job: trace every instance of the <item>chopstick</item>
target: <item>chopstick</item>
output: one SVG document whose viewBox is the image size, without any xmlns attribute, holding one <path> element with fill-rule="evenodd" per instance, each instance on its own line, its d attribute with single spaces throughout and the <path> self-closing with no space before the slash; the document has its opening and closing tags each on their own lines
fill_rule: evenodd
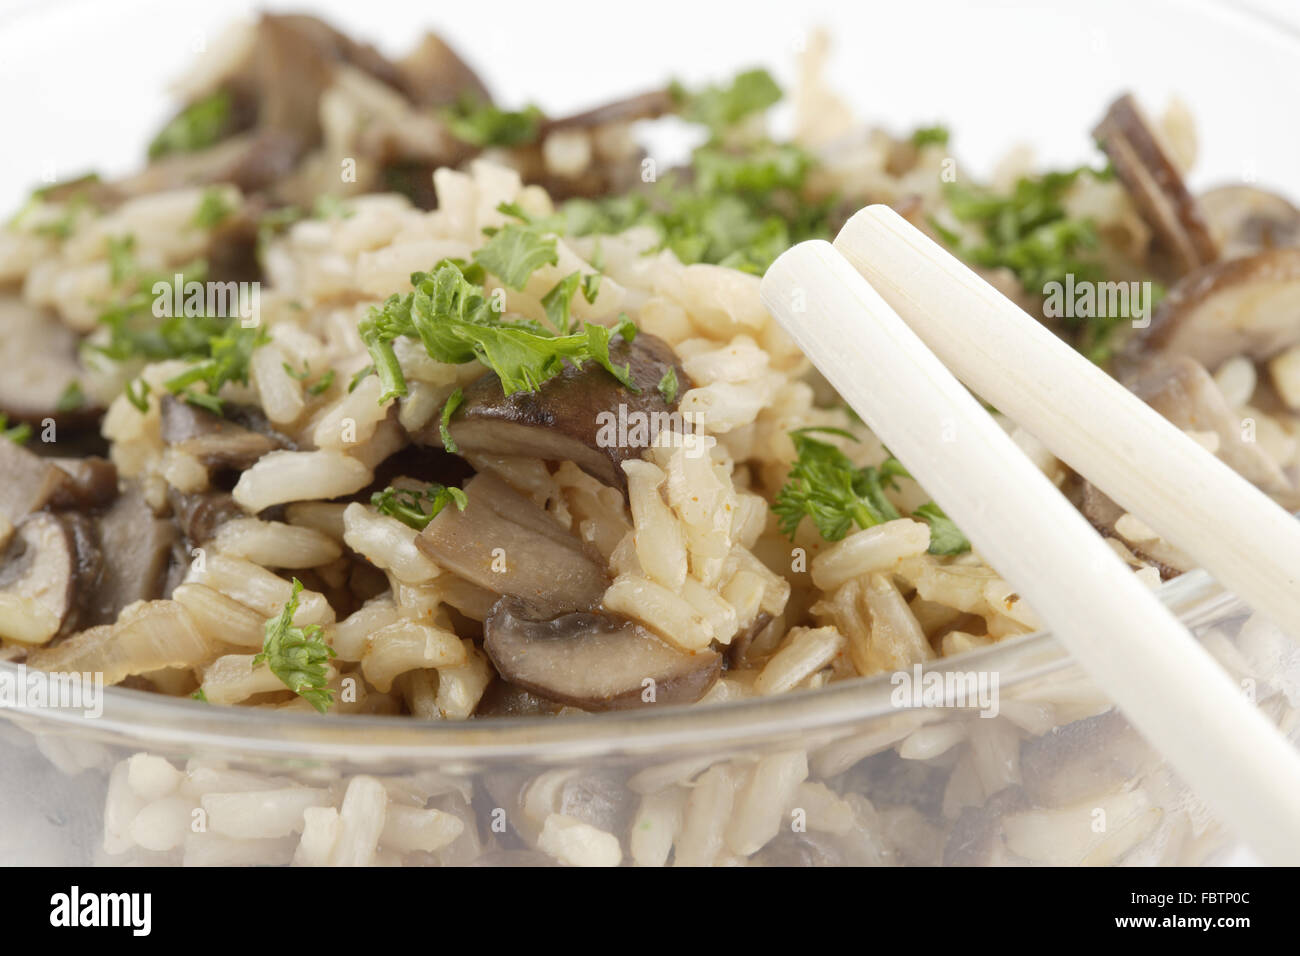
<svg viewBox="0 0 1300 956">
<path fill-rule="evenodd" d="M 1040 324 L 935 242 L 886 206 L 870 206 L 855 215 L 836 238 L 835 246 L 951 370 L 974 391 L 1040 440 L 1052 453 L 1190 557 L 1251 606 L 1294 635 L 1300 626 L 1300 522 L 1191 438 Z"/>
<path fill-rule="evenodd" d="M 769 269 L 760 287 L 764 303 L 826 378 L 966 534 L 982 557 L 1019 591 L 1080 664 L 1191 787 L 1266 860 L 1275 864 L 1300 862 L 1300 757 L 1183 627 L 862 276 L 827 242 L 806 242 L 786 252 Z"/>
</svg>

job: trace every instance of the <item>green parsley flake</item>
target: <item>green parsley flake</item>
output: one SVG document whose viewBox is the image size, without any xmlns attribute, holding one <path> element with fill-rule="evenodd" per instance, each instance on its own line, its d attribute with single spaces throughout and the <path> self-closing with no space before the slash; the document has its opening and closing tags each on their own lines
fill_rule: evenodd
<svg viewBox="0 0 1300 956">
<path fill-rule="evenodd" d="M 390 486 L 372 495 L 371 503 L 380 513 L 394 518 L 416 530 L 422 530 L 450 503 L 454 503 L 459 511 L 463 511 L 469 502 L 465 492 L 459 488 L 433 483 L 423 490 L 399 489 Z"/>
<path fill-rule="evenodd" d="M 263 649 L 252 661 L 254 668 L 264 662 L 286 687 L 305 699 L 320 713 L 325 713 L 333 703 L 333 691 L 326 686 L 329 660 L 335 656 L 335 652 L 324 640 L 321 626 L 315 624 L 299 627 L 292 624 L 304 585 L 295 577 L 291 597 L 278 617 L 269 619 L 265 624 Z"/>
<path fill-rule="evenodd" d="M 895 488 L 897 478 L 908 477 L 907 470 L 892 455 L 879 465 L 857 468 L 839 447 L 811 437 L 811 433 L 822 433 L 857 440 L 851 433 L 835 428 L 804 428 L 790 433 L 796 452 L 796 460 L 772 507 L 781 532 L 792 539 L 804 517 L 811 518 L 824 540 L 841 541 L 855 523 L 862 530 L 903 516 L 885 493 L 886 489 Z M 936 505 L 930 503 L 917 508 L 913 515 L 931 526 L 931 554 L 953 554 L 970 549 L 969 542 Z"/>
<path fill-rule="evenodd" d="M 519 111 L 506 111 L 471 97 L 462 97 L 455 105 L 442 111 L 441 117 L 454 137 L 470 145 L 482 148 L 513 146 L 536 141 L 544 114 L 536 107 L 530 105 Z"/>
<path fill-rule="evenodd" d="M 228 199 L 225 191 L 214 186 L 204 190 L 198 207 L 192 221 L 193 226 L 203 229 L 212 229 L 228 218 L 234 211 L 234 206 Z"/>
<path fill-rule="evenodd" d="M 218 90 L 210 95 L 200 99 L 189 105 L 163 127 L 151 143 L 148 150 L 149 159 L 153 160 L 172 153 L 198 151 L 213 145 L 223 137 L 231 121 L 233 101 L 230 94 L 224 90 Z"/>
<path fill-rule="evenodd" d="M 679 389 L 679 381 L 674 367 L 669 366 L 658 383 L 657 388 L 666 403 L 672 405 L 676 400 Z"/>
</svg>

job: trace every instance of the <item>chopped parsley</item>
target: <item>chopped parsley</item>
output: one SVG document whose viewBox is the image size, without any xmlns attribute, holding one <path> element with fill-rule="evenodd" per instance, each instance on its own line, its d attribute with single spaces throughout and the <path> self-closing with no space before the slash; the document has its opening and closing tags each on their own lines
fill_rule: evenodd
<svg viewBox="0 0 1300 956">
<path fill-rule="evenodd" d="M 856 467 L 841 449 L 810 436 L 818 432 L 857 440 L 849 432 L 833 428 L 804 428 L 789 433 L 796 450 L 796 460 L 772 507 L 782 533 L 792 538 L 804 517 L 811 518 L 824 540 L 841 541 L 855 523 L 862 530 L 903 516 L 884 493 L 896 486 L 896 479 L 909 475 L 898 459 L 890 456 L 877 466 Z M 935 504 L 931 503 L 917 508 L 913 515 L 931 526 L 930 552 L 936 554 L 955 554 L 969 549 L 969 542 Z"/>
<path fill-rule="evenodd" d="M 761 274 L 774 259 L 792 245 L 811 238 L 829 238 L 833 198 L 810 200 L 802 194 L 813 159 L 795 145 L 765 142 L 742 148 L 707 145 L 695 150 L 692 175 L 669 174 L 645 191 L 599 200 L 575 199 L 563 204 L 552 225 L 559 231 L 572 236 L 620 232 L 635 226 L 650 226 L 660 235 L 659 248 L 670 249 L 683 263 L 712 263 Z"/>
<path fill-rule="evenodd" d="M 228 218 L 234 211 L 234 206 L 228 199 L 224 190 L 216 187 L 210 187 L 204 190 L 198 207 L 192 221 L 193 226 L 203 229 L 212 229 Z"/>
<path fill-rule="evenodd" d="M 451 418 L 464 400 L 464 394 L 462 389 L 458 387 L 453 391 L 444 404 L 440 417 L 439 431 L 442 442 L 445 450 L 454 454 L 459 451 L 458 446 L 451 434 L 449 429 Z"/>
<path fill-rule="evenodd" d="M 450 503 L 454 503 L 459 511 L 463 511 L 469 502 L 465 492 L 458 487 L 449 487 L 434 483 L 423 490 L 397 489 L 390 486 L 372 495 L 371 503 L 380 513 L 395 518 L 415 530 L 422 530 Z"/>
<path fill-rule="evenodd" d="M 941 555 L 956 554 L 969 551 L 971 546 L 969 541 L 946 514 L 933 502 L 928 502 L 917 507 L 912 514 L 912 518 L 921 518 L 930 525 L 931 533 L 930 553 Z"/>
<path fill-rule="evenodd" d="M 212 146 L 224 136 L 230 124 L 233 104 L 231 96 L 226 90 L 219 90 L 192 103 L 166 124 L 149 145 L 148 156 L 152 160 L 174 153 L 193 152 Z"/>
<path fill-rule="evenodd" d="M 335 370 L 330 369 L 313 384 L 306 387 L 307 393 L 312 396 L 318 396 L 327 391 L 332 385 L 336 375 Z M 296 380 L 305 384 L 311 374 L 309 363 L 301 372 L 296 370 L 285 361 L 282 366 L 287 374 Z"/>
<path fill-rule="evenodd" d="M 127 382 L 124 389 L 124 393 L 128 401 L 142 414 L 148 411 L 148 400 L 151 390 L 150 384 L 141 378 L 137 378 Z"/>
<path fill-rule="evenodd" d="M 364 379 L 372 375 L 376 374 L 376 367 L 372 364 L 363 368 L 354 374 L 348 385 L 347 391 L 350 395 Z"/>
<path fill-rule="evenodd" d="M 676 400 L 680 386 L 674 367 L 669 366 L 658 383 L 657 388 L 666 403 L 671 406 Z"/>
<path fill-rule="evenodd" d="M 580 289 L 584 299 L 589 303 L 594 303 L 597 296 L 601 277 L 600 273 L 585 274 L 574 272 L 563 278 L 543 296 L 541 301 L 552 329 L 560 335 L 568 335 L 570 328 L 572 303 L 575 295 Z"/>
<path fill-rule="evenodd" d="M 322 194 L 317 196 L 313 204 L 312 213 L 312 218 L 324 220 L 333 219 L 344 219 L 351 218 L 356 212 L 342 198 L 328 194 Z"/>
<path fill-rule="evenodd" d="M 929 145 L 947 146 L 950 136 L 948 128 L 942 125 L 935 125 L 926 127 L 920 127 L 913 132 L 910 139 L 913 146 L 919 149 Z"/>
<path fill-rule="evenodd" d="M 705 125 L 716 138 L 750 116 L 764 111 L 779 101 L 783 95 L 780 87 L 765 69 L 752 69 L 739 74 L 727 85 L 709 86 L 691 93 L 678 83 L 672 84 L 670 91 L 684 120 Z"/>
<path fill-rule="evenodd" d="M 86 403 L 86 398 L 80 381 L 73 379 L 65 387 L 56 404 L 56 411 L 63 413 L 76 411 L 84 407 Z"/>
<path fill-rule="evenodd" d="M 333 691 L 326 686 L 328 661 L 335 656 L 335 651 L 324 641 L 322 627 L 316 624 L 299 627 L 292 624 L 304 585 L 294 577 L 291 597 L 278 617 L 269 619 L 265 624 L 263 649 L 252 661 L 254 668 L 264 662 L 286 687 L 305 699 L 320 713 L 325 713 L 333 702 Z"/>
<path fill-rule="evenodd" d="M 454 105 L 443 110 L 441 116 L 451 134 L 463 142 L 479 148 L 515 146 L 536 141 L 544 114 L 531 104 L 520 111 L 506 111 L 471 96 L 463 96 Z"/>
<path fill-rule="evenodd" d="M 384 387 L 380 402 L 407 395 L 407 385 L 391 343 L 399 336 L 419 338 L 430 356 L 441 363 L 462 364 L 477 360 L 497 374 L 505 394 L 535 390 L 562 371 L 566 362 L 576 366 L 593 359 L 629 389 L 635 390 L 628 365 L 615 365 L 610 358 L 611 339 L 618 334 L 631 343 L 637 327 L 625 316 L 612 328 L 586 323 L 581 331 L 561 336 L 551 335 L 537 323 L 525 321 L 507 322 L 498 316 L 484 288 L 468 276 L 480 277 L 482 268 L 444 259 L 429 272 L 412 274 L 413 293 L 391 296 L 382 307 L 372 307 L 367 318 L 360 323 L 359 332 Z"/>
<path fill-rule="evenodd" d="M 508 287 L 521 291 L 536 270 L 547 265 L 555 265 L 558 261 L 557 243 L 554 236 L 548 234 L 544 227 L 529 221 L 522 221 L 490 230 L 488 242 L 473 253 L 474 261 L 486 271 L 500 278 Z M 504 203 L 498 210 L 520 215 L 518 208 Z"/>
<path fill-rule="evenodd" d="M 205 408 L 217 414 L 223 414 L 223 405 L 219 394 L 223 384 L 232 383 L 247 384 L 249 379 L 249 364 L 253 350 L 270 339 L 261 328 L 246 329 L 242 327 L 239 318 L 228 321 L 221 333 L 209 338 L 207 345 L 208 356 L 190 368 L 168 380 L 165 384 L 169 391 L 193 405 Z M 193 387 L 200 384 L 205 387 L 201 392 Z"/>
<path fill-rule="evenodd" d="M 5 439 L 20 445 L 24 444 L 31 438 L 32 430 L 30 423 L 19 423 L 10 427 L 7 416 L 0 412 L 0 439 Z"/>
<path fill-rule="evenodd" d="M 118 237 L 108 237 L 106 241 L 106 248 L 110 271 L 110 280 L 114 286 L 122 285 L 128 278 L 136 274 L 137 266 L 134 258 L 135 236 L 130 234 Z"/>
<path fill-rule="evenodd" d="M 947 207 L 957 221 L 973 228 L 978 238 L 971 242 L 959 231 L 930 220 L 942 239 L 958 256 L 979 267 L 1010 269 L 1028 294 L 1044 295 L 1050 283 L 1065 283 L 1068 274 L 1077 282 L 1104 281 L 1104 270 L 1095 253 L 1099 240 L 1092 220 L 1070 218 L 1063 197 L 1083 174 L 1106 179 L 1110 171 L 1084 166 L 1069 170 L 1048 172 L 1040 176 L 1019 178 L 1008 195 L 999 195 L 987 189 L 953 183 L 946 186 Z M 1109 337 L 1126 316 L 1090 316 L 1065 319 L 1080 351 L 1099 363 L 1109 356 Z"/>
</svg>

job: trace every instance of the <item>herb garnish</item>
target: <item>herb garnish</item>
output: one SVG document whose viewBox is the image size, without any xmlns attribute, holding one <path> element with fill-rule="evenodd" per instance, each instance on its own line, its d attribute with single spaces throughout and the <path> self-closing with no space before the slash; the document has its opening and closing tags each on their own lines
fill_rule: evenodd
<svg viewBox="0 0 1300 956">
<path fill-rule="evenodd" d="M 565 361 L 576 366 L 593 359 L 628 388 L 635 391 L 628 365 L 614 365 L 610 357 L 610 343 L 616 334 L 631 342 L 637 327 L 625 316 L 612 328 L 586 323 L 582 331 L 555 337 L 536 323 L 525 321 L 507 322 L 499 317 L 483 287 L 466 276 L 480 274 L 482 269 L 452 260 L 443 260 L 430 271 L 412 274 L 413 293 L 391 296 L 382 307 L 373 307 L 358 328 L 383 385 L 381 403 L 407 394 L 406 382 L 391 343 L 399 336 L 419 338 L 430 356 L 441 363 L 462 364 L 476 360 L 497 374 L 505 394 L 534 390 L 562 371 Z"/>
<path fill-rule="evenodd" d="M 463 511 L 469 502 L 463 489 L 433 483 L 423 490 L 400 489 L 390 486 L 372 495 L 371 503 L 381 513 L 394 518 L 416 530 L 422 530 L 450 503 L 454 503 L 459 511 Z"/>
<path fill-rule="evenodd" d="M 895 486 L 897 478 L 910 476 L 897 458 L 890 456 L 879 465 L 859 468 L 836 446 L 811 437 L 811 433 L 824 433 L 857 440 L 850 432 L 834 428 L 804 428 L 790 432 L 797 456 L 786 483 L 777 495 L 772 507 L 782 533 L 792 539 L 803 517 L 811 518 L 824 540 L 841 541 L 855 523 L 863 529 L 903 517 L 884 491 Z M 930 553 L 955 554 L 969 549 L 969 542 L 935 504 L 931 503 L 914 510 L 913 515 L 931 525 Z"/>
<path fill-rule="evenodd" d="M 291 597 L 278 617 L 269 619 L 265 624 L 263 651 L 253 658 L 253 667 L 265 663 L 286 687 L 305 699 L 320 713 L 325 713 L 333 702 L 333 691 L 326 686 L 328 661 L 335 656 L 335 651 L 324 641 L 322 627 L 316 624 L 299 627 L 292 624 L 299 602 L 299 595 L 303 589 L 302 583 L 294 577 Z"/>
</svg>

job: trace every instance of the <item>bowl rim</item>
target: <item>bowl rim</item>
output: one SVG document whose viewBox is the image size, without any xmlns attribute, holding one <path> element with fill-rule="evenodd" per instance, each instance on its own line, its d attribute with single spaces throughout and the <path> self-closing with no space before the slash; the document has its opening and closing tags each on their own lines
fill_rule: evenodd
<svg viewBox="0 0 1300 956">
<path fill-rule="evenodd" d="M 407 716 L 363 714 L 331 715 L 235 706 L 216 707 L 193 700 L 122 687 L 103 688 L 103 714 L 92 718 L 79 709 L 0 707 L 0 717 L 12 717 L 38 731 L 100 738 L 112 742 L 185 751 L 216 750 L 288 760 L 426 759 L 434 760 L 571 758 L 672 749 L 681 752 L 852 726 L 922 708 L 892 703 L 893 675 L 887 672 L 787 694 L 702 705 L 677 705 L 559 718 L 493 718 L 463 721 L 419 721 Z M 999 690 L 1069 668 L 1074 662 L 1049 631 L 1038 631 L 924 664 L 923 672 L 997 672 Z M 1156 591 L 1158 597 L 1189 629 L 1215 620 L 1239 600 L 1199 568 L 1165 582 Z M 0 661 L 0 673 L 18 681 L 26 672 L 23 664 Z"/>
</svg>

